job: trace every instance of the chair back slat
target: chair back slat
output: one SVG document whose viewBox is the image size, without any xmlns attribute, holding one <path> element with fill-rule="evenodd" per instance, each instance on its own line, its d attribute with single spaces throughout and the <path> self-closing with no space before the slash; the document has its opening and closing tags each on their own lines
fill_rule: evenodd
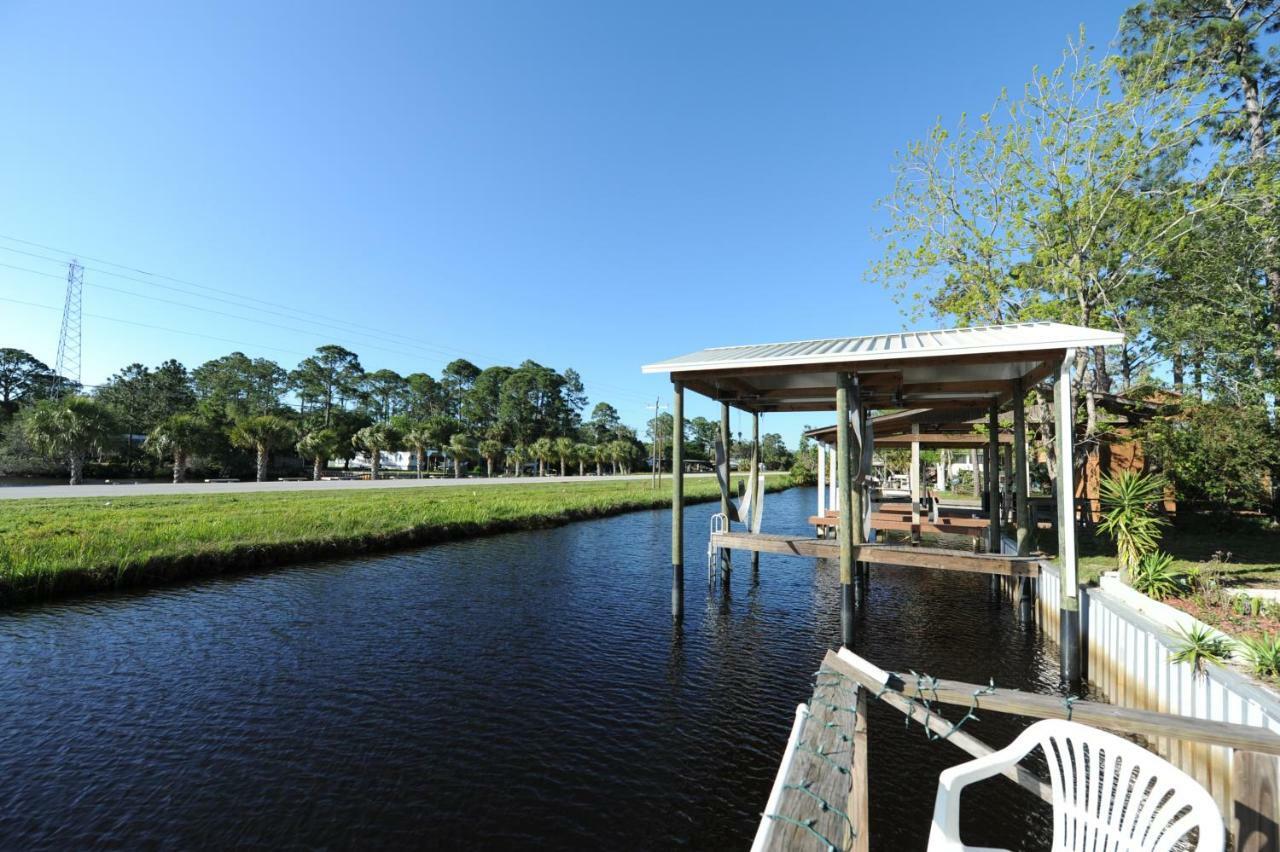
<svg viewBox="0 0 1280 852">
<path fill-rule="evenodd" d="M 1039 729 L 1038 743 L 1048 762 L 1054 812 L 1054 850 L 1114 850 L 1118 852 L 1158 852 L 1171 849 L 1188 833 L 1199 828 L 1200 849 L 1210 852 L 1222 850 L 1222 823 L 1211 797 L 1202 787 L 1166 761 L 1133 742 L 1093 728 L 1061 720 L 1045 720 L 1027 730 Z"/>
</svg>

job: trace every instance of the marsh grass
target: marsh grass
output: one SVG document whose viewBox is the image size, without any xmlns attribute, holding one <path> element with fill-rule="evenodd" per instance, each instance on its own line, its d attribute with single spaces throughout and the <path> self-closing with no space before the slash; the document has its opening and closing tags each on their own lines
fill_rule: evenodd
<svg viewBox="0 0 1280 852">
<path fill-rule="evenodd" d="M 670 478 L 666 478 L 656 491 L 647 479 L 622 482 L 537 483 L 481 487 L 458 486 L 357 491 L 262 493 L 8 501 L 0 507 L 0 605 L 5 605 L 338 555 L 411 546 L 500 532 L 535 528 L 671 504 Z M 718 488 L 711 478 L 686 478 L 686 502 L 700 502 L 718 498 Z M 789 487 L 785 477 L 769 477 L 769 491 Z"/>
</svg>

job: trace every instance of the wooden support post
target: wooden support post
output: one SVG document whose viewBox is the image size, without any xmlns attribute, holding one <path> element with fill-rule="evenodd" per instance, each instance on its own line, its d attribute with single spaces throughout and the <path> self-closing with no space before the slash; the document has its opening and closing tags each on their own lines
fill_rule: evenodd
<svg viewBox="0 0 1280 852">
<path fill-rule="evenodd" d="M 1014 497 L 1012 447 L 1007 444 L 1002 444 L 1000 448 L 1001 456 L 1001 464 L 1000 469 L 1004 474 L 1002 484 L 1002 526 L 1014 523 L 1015 504 Z"/>
<path fill-rule="evenodd" d="M 827 453 L 825 444 L 820 441 L 817 444 L 817 518 L 826 518 L 827 497 L 826 492 L 826 478 Z M 818 537 L 824 537 L 826 527 L 820 525 L 817 529 Z"/>
<path fill-rule="evenodd" d="M 1029 516 L 1025 408 L 1025 389 L 1023 380 L 1019 378 L 1013 382 L 1013 429 L 1014 467 L 1012 478 L 1015 494 L 1015 511 L 1017 554 L 1026 555 L 1030 552 L 1031 542 L 1030 520 Z"/>
<path fill-rule="evenodd" d="M 830 510 L 840 510 L 837 470 L 837 452 L 833 447 L 828 453 L 829 460 L 828 479 L 829 496 L 828 503 Z"/>
<path fill-rule="evenodd" d="M 683 384 L 677 381 L 673 387 L 672 499 L 672 617 L 679 617 L 683 609 L 684 582 L 683 577 L 684 555 L 684 482 L 683 452 L 684 420 L 683 406 L 684 394 Z"/>
<path fill-rule="evenodd" d="M 1230 828 L 1235 840 L 1235 849 L 1241 852 L 1275 852 L 1280 846 L 1280 757 L 1241 750 L 1234 750 L 1232 757 L 1232 776 L 1233 812 L 1230 816 Z"/>
<path fill-rule="evenodd" d="M 853 571 L 854 567 L 855 523 L 860 526 L 860 507 L 856 505 L 852 483 L 851 468 L 852 454 L 850 420 L 850 398 L 858 393 L 857 386 L 849 373 L 838 373 L 836 381 L 837 442 L 836 447 L 837 478 L 840 512 L 838 528 L 840 563 L 842 643 L 846 647 L 852 648 L 854 637 L 853 611 L 854 607 Z"/>
<path fill-rule="evenodd" d="M 980 456 L 982 455 L 977 448 L 970 450 L 972 471 L 973 475 L 973 497 L 980 498 L 982 491 L 982 483 L 980 463 Z"/>
<path fill-rule="evenodd" d="M 759 429 L 760 425 L 760 412 L 753 412 L 752 419 L 752 450 L 749 474 L 750 478 L 749 492 L 752 496 L 750 508 L 753 516 L 759 512 L 759 501 L 763 499 L 762 488 L 759 481 L 760 476 L 759 467 L 761 450 Z M 754 550 L 751 554 L 751 567 L 753 574 L 759 570 L 759 552 Z M 749 531 L 759 531 L 752 526 L 752 522 L 750 518 L 746 519 Z"/>
<path fill-rule="evenodd" d="M 721 411 L 720 436 L 725 456 L 724 480 L 727 488 L 732 480 L 731 440 L 730 429 L 730 408 L 728 404 L 721 402 Z M 721 567 L 722 575 L 727 581 L 731 568 L 731 552 L 727 548 L 721 550 Z M 721 511 L 726 517 L 726 528 L 730 529 L 732 524 L 729 520 L 731 508 L 727 491 L 722 494 Z"/>
<path fill-rule="evenodd" d="M 911 521 L 911 539 L 917 543 L 920 539 L 921 505 L 921 497 L 920 444 L 919 437 L 920 431 L 919 424 L 913 423 L 911 427 L 912 440 L 911 445 L 911 456 L 909 482 L 912 508 Z"/>
<path fill-rule="evenodd" d="M 1076 686 L 1080 681 L 1079 610 L 1074 493 L 1073 447 L 1074 429 L 1074 410 L 1071 383 L 1075 351 L 1069 348 L 1064 354 L 1054 388 L 1055 446 L 1058 463 L 1057 496 L 1060 581 L 1060 635 L 1061 679 L 1069 686 Z"/>
<path fill-rule="evenodd" d="M 992 401 L 988 413 L 989 442 L 987 447 L 988 465 L 988 494 L 989 524 L 988 551 L 998 554 L 1001 550 L 1001 524 L 999 424 L 997 403 Z"/>
<path fill-rule="evenodd" d="M 859 544 L 866 542 L 870 534 L 869 522 L 872 505 L 870 477 L 873 473 L 874 451 L 874 440 L 873 425 L 867 409 L 863 407 L 859 398 L 855 403 L 859 420 L 861 424 L 860 439 L 862 450 L 857 471 L 858 497 L 861 511 L 855 527 L 855 538 Z M 864 563 L 861 567 L 865 580 L 867 567 Z"/>
</svg>

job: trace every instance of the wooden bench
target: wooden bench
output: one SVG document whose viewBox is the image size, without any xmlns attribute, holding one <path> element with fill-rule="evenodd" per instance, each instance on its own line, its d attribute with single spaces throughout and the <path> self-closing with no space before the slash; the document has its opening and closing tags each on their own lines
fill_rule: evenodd
<svg viewBox="0 0 1280 852">
<path fill-rule="evenodd" d="M 278 477 L 277 481 L 284 482 L 296 482 L 309 481 L 311 477 L 301 476 L 294 477 Z"/>
<path fill-rule="evenodd" d="M 206 483 L 237 483 L 241 481 L 239 478 L 207 478 L 203 480 Z"/>
</svg>

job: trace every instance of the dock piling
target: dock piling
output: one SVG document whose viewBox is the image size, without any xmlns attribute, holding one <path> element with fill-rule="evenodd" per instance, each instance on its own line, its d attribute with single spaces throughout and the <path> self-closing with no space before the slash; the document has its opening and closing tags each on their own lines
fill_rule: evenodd
<svg viewBox="0 0 1280 852">
<path fill-rule="evenodd" d="M 838 505 L 840 509 L 838 532 L 840 563 L 842 644 L 852 649 L 854 638 L 854 590 L 853 586 L 855 518 L 860 527 L 861 507 L 856 504 L 851 479 L 852 452 L 850 422 L 851 418 L 850 397 L 857 395 L 857 382 L 851 374 L 842 372 L 837 375 L 836 388 L 837 438 L 836 457 Z"/>
<path fill-rule="evenodd" d="M 682 382 L 674 381 L 673 389 L 672 490 L 672 613 L 674 618 L 679 618 L 683 610 L 684 582 L 683 572 L 684 564 L 684 505 L 683 482 L 684 471 L 683 462 L 684 418 L 683 410 L 684 390 Z"/>
<path fill-rule="evenodd" d="M 1079 623 L 1079 610 L 1074 495 L 1073 446 L 1073 428 L 1074 422 L 1071 383 L 1075 349 L 1068 349 L 1064 352 L 1054 387 L 1055 444 L 1057 460 L 1057 500 L 1060 576 L 1060 634 L 1061 678 L 1066 685 L 1075 686 L 1080 682 Z"/>
<path fill-rule="evenodd" d="M 992 402 L 988 410 L 987 485 L 988 489 L 988 511 L 989 523 L 988 550 L 994 554 L 1001 551 L 1001 522 L 1000 461 L 998 403 Z"/>
<path fill-rule="evenodd" d="M 730 408 L 728 403 L 721 402 L 721 411 L 720 436 L 724 452 L 724 481 L 727 486 L 730 482 L 731 464 Z M 731 571 L 731 556 L 729 550 L 725 549 L 721 553 L 721 571 L 723 579 L 727 582 Z M 721 505 L 721 511 L 727 519 L 731 517 L 731 510 L 730 499 L 726 491 L 722 494 Z"/>
</svg>

